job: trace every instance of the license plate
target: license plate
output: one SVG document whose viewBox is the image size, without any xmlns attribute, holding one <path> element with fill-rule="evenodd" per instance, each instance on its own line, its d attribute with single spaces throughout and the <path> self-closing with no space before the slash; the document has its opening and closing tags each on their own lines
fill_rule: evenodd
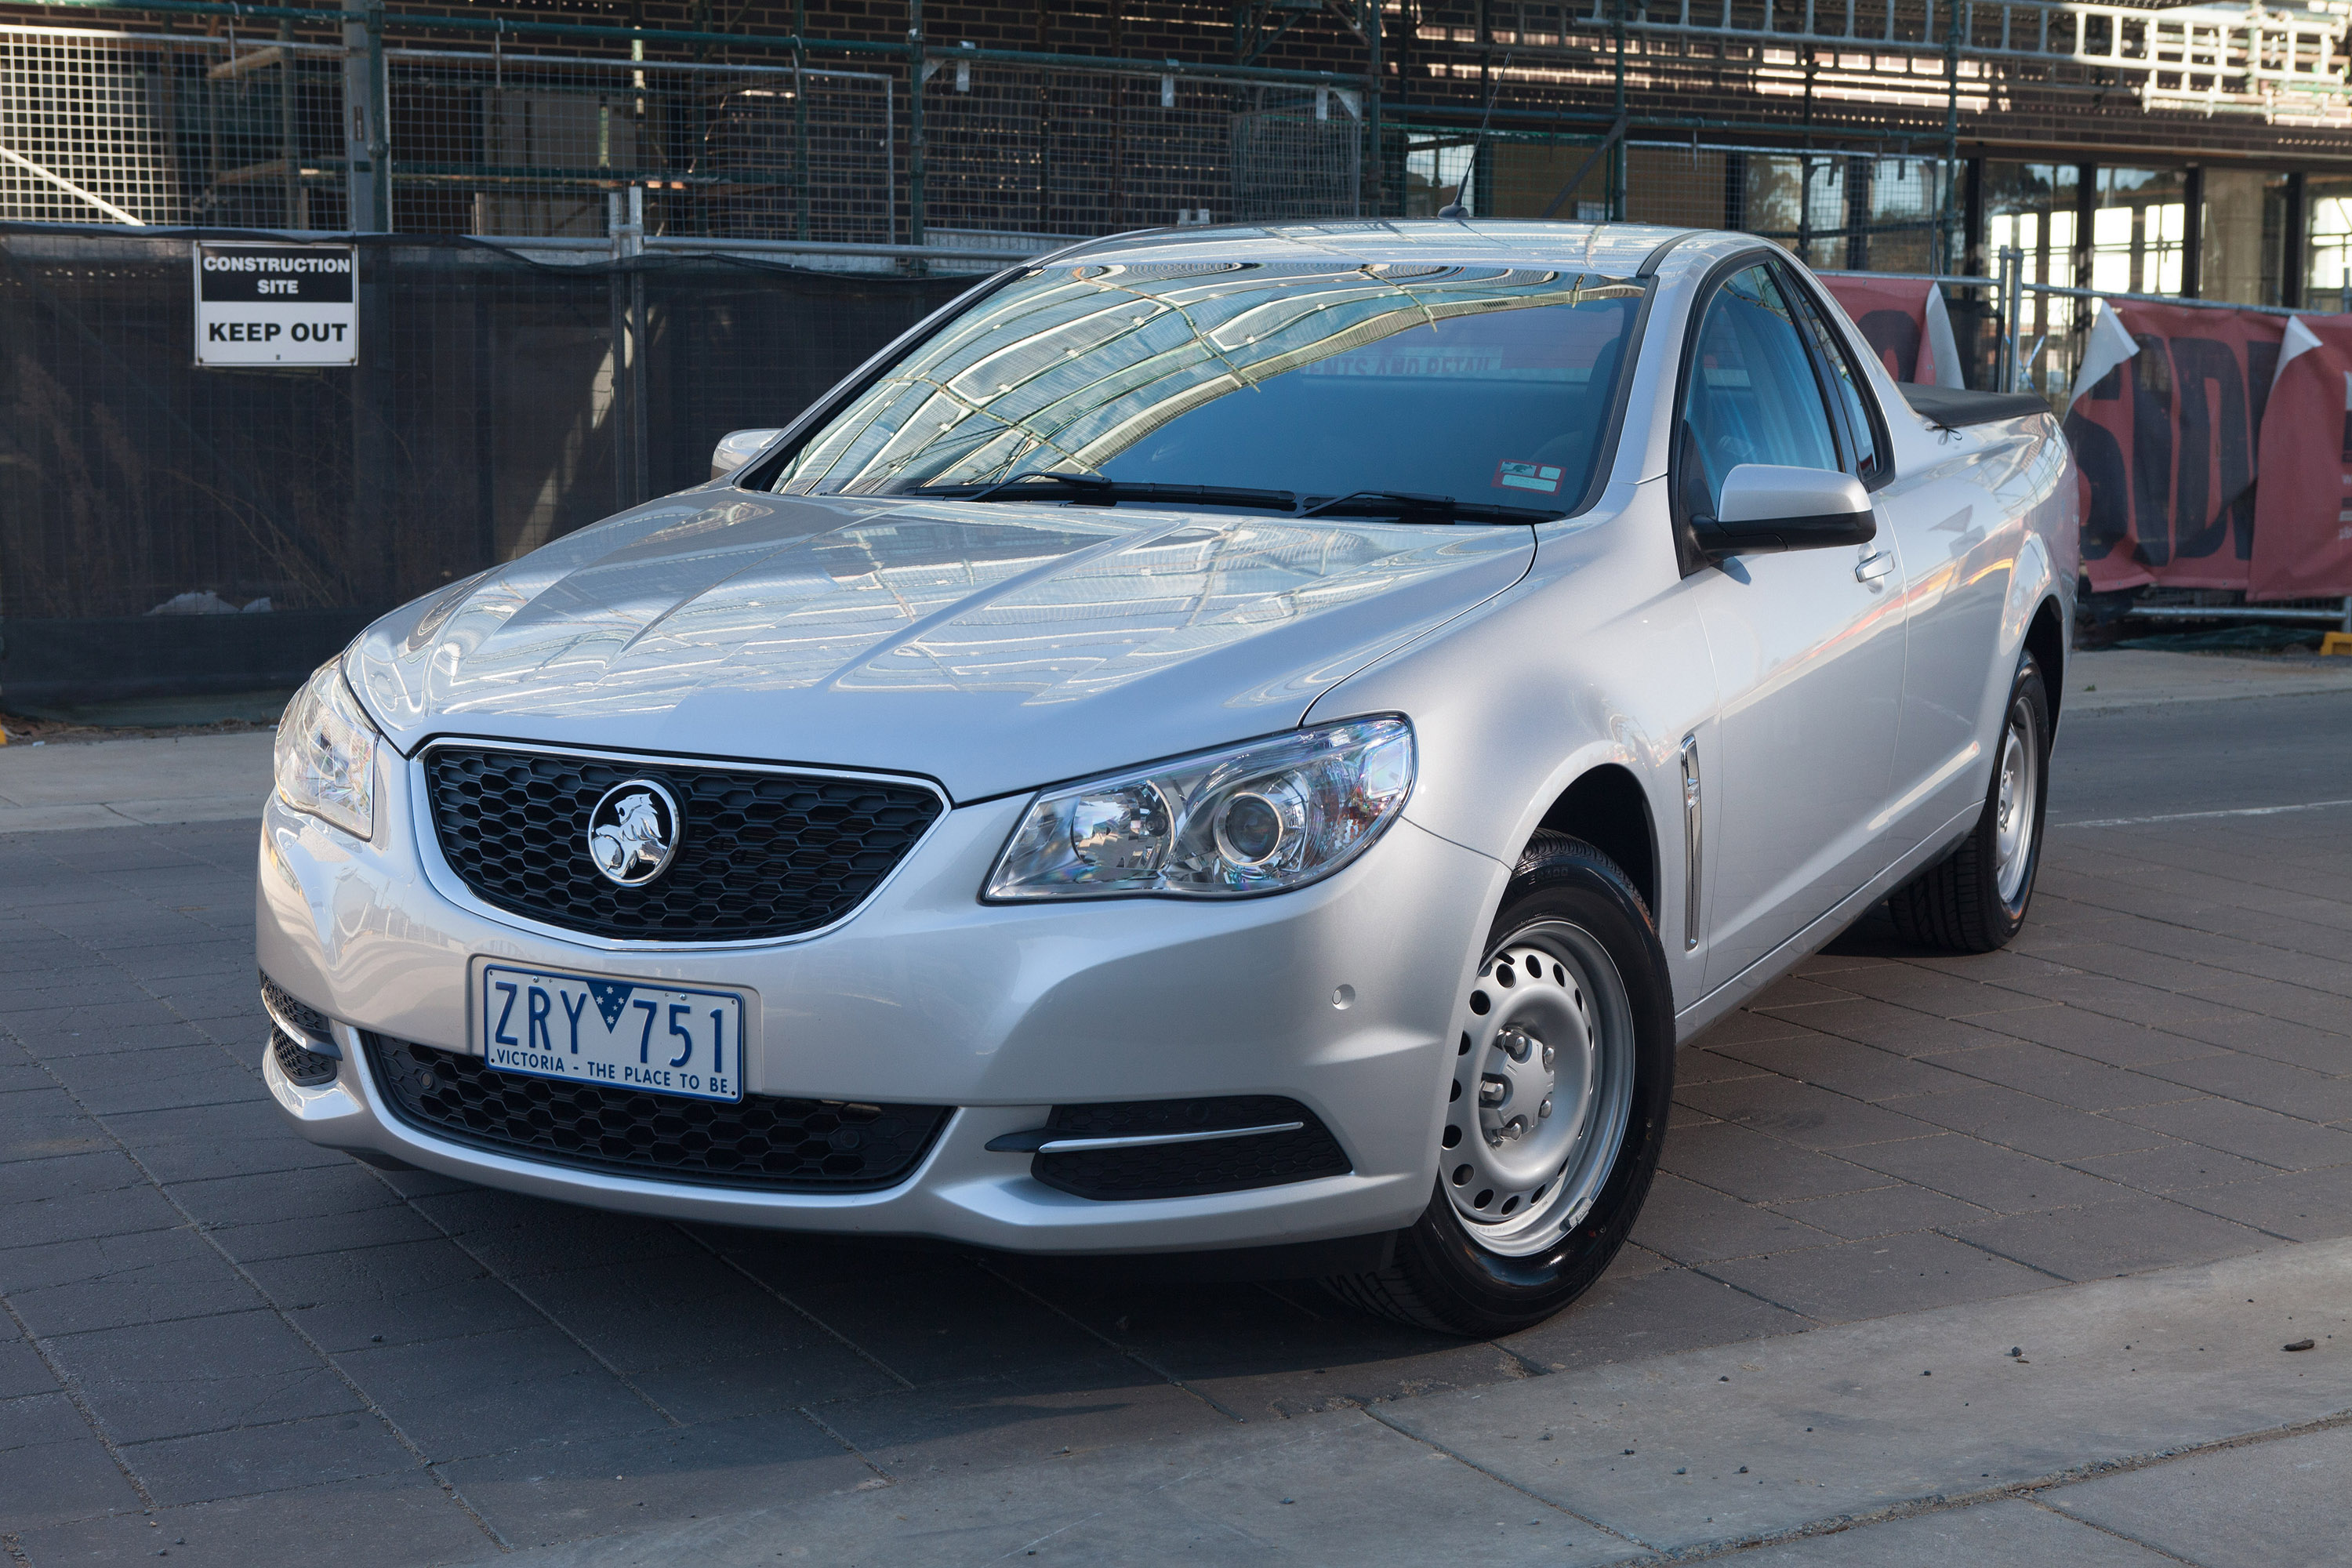
<svg viewBox="0 0 2352 1568">
<path fill-rule="evenodd" d="M 482 967 L 477 1026 L 480 1052 L 490 1067 L 511 1073 L 711 1100 L 740 1100 L 743 999 L 740 994 L 487 964 Z"/>
</svg>

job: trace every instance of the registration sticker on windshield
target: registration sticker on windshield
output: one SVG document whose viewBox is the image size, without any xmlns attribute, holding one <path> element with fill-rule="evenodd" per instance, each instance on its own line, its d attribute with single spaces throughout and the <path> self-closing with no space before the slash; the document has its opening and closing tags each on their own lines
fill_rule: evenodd
<svg viewBox="0 0 2352 1568">
<path fill-rule="evenodd" d="M 1505 460 L 1498 463 L 1493 487 L 1531 490 L 1547 494 L 1558 494 L 1562 482 L 1563 471 L 1561 467 L 1528 461 Z"/>
</svg>

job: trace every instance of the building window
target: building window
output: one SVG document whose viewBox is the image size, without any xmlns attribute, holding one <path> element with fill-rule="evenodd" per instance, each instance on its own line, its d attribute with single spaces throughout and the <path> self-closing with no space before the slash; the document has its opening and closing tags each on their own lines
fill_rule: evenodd
<svg viewBox="0 0 2352 1568">
<path fill-rule="evenodd" d="M 2103 291 L 2178 295 L 2182 291 L 2186 231 L 2185 171 L 2100 167 L 2096 172 L 2095 201 L 2092 216 L 2090 287 Z"/>
<path fill-rule="evenodd" d="M 2079 213 L 2079 169 L 2074 165 L 1987 161 L 1981 174 L 1987 267 L 1997 267 L 1999 252 L 2012 247 L 2022 252 L 2022 280 L 2027 284 L 2074 287 Z M 2077 344 L 2074 333 L 2078 320 L 2088 321 L 2081 301 L 2029 289 L 2021 300 L 2019 356 L 2027 386 L 2055 395 L 2071 382 Z"/>
<path fill-rule="evenodd" d="M 2306 182 L 2307 224 L 2305 304 L 2315 310 L 2336 311 L 2352 305 L 2352 176 L 2313 174 Z"/>
</svg>

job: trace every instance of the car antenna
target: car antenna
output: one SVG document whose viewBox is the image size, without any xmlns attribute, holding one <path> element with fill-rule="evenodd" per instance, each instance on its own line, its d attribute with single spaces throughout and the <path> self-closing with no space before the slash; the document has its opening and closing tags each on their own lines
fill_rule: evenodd
<svg viewBox="0 0 2352 1568">
<path fill-rule="evenodd" d="M 1463 186 L 1470 185 L 1475 177 L 1476 161 L 1490 123 L 1503 73 L 1507 72 L 1514 51 L 1507 51 L 1503 63 L 1491 81 L 1480 127 L 1475 138 L 1463 180 L 1457 183 L 1455 198 L 1437 212 L 1437 218 L 1464 221 L 1469 215 L 1461 199 Z"/>
</svg>

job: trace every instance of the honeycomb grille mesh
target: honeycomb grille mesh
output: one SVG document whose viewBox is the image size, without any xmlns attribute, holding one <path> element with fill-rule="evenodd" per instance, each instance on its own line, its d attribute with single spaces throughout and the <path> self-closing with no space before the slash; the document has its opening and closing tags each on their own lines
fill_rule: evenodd
<svg viewBox="0 0 2352 1568">
<path fill-rule="evenodd" d="M 305 1030 L 315 1039 L 331 1040 L 331 1021 L 325 1014 L 299 1001 L 264 973 L 259 977 L 260 988 L 266 1003 L 274 1007 L 278 1014 Z"/>
<path fill-rule="evenodd" d="M 333 1058 L 311 1051 L 273 1024 L 270 1046 L 278 1068 L 289 1081 L 300 1087 L 316 1087 L 332 1081 L 337 1076 L 339 1062 Z"/>
<path fill-rule="evenodd" d="M 819 929 L 847 914 L 873 891 L 940 814 L 937 795 L 920 786 L 647 762 L 640 763 L 446 745 L 429 752 L 425 765 L 436 836 L 447 863 L 476 894 L 495 907 L 580 932 L 615 938 L 663 941 L 730 941 L 788 936 Z M 643 888 L 619 888 L 597 874 L 585 852 L 590 815 L 606 790 L 635 778 L 653 779 L 669 790 L 680 807 L 680 843 L 669 868 Z"/>
<path fill-rule="evenodd" d="M 950 1107 L 867 1104 L 751 1096 L 731 1105 L 502 1073 L 474 1058 L 373 1034 L 362 1037 L 377 1076 L 398 1119 L 424 1131 L 467 1145 L 583 1169 L 711 1185 L 772 1190 L 861 1191 L 890 1186 L 911 1171 L 950 1115 Z"/>
<path fill-rule="evenodd" d="M 1296 1100 L 1276 1096 L 1242 1096 L 1208 1099 L 1055 1106 L 1047 1121 L 1050 1137 L 1095 1138 L 1209 1131 L 1302 1122 L 1297 1131 L 1219 1140 L 1117 1149 L 1036 1154 L 1032 1173 L 1045 1184 L 1089 1200 L 1126 1200 L 1196 1195 L 1245 1190 L 1346 1173 L 1353 1167 L 1336 1140 L 1312 1111 Z"/>
</svg>

